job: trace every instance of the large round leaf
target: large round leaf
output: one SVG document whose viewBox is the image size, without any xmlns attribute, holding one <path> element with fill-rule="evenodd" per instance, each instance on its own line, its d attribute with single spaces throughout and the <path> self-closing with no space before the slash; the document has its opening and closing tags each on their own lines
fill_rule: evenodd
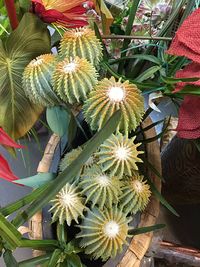
<svg viewBox="0 0 200 267">
<path fill-rule="evenodd" d="M 17 29 L 13 31 L 4 43 L 0 40 L 0 125 L 12 138 L 16 139 L 26 134 L 33 125 L 42 111 L 42 107 L 31 103 L 26 97 L 22 85 L 22 75 L 25 67 L 31 60 L 41 54 L 48 53 L 50 52 L 50 38 L 48 30 L 45 24 L 32 14 L 26 13 L 22 19 Z"/>
</svg>

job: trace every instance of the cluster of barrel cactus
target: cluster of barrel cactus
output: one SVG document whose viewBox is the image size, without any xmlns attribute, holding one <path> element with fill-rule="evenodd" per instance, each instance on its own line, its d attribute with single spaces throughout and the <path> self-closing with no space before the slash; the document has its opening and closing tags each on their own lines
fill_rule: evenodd
<svg viewBox="0 0 200 267">
<path fill-rule="evenodd" d="M 134 137 L 130 137 L 130 133 L 138 127 L 144 114 L 144 100 L 137 86 L 126 81 L 117 80 L 113 77 L 98 81 L 98 69 L 102 56 L 102 47 L 100 42 L 96 37 L 94 31 L 88 28 L 81 28 L 67 31 L 62 38 L 58 55 L 42 55 L 29 63 L 24 72 L 23 81 L 24 90 L 31 101 L 39 103 L 46 107 L 66 103 L 71 105 L 78 104 L 82 105 L 84 117 L 91 130 L 100 130 L 116 110 L 120 109 L 122 114 L 117 131 L 107 139 L 83 166 L 71 183 L 66 184 L 51 202 L 52 206 L 50 210 L 53 214 L 52 220 L 62 224 L 66 222 L 69 227 L 74 220 L 81 230 L 77 237 L 86 254 L 90 254 L 92 257 L 106 260 L 122 251 L 122 247 L 127 241 L 130 220 L 138 211 L 142 211 L 148 203 L 151 194 L 149 186 L 139 173 L 137 164 L 142 162 L 140 156 L 143 152 L 138 149 L 141 144 L 136 142 Z M 73 160 L 77 158 L 85 147 L 78 147 L 65 155 L 60 164 L 61 172 L 70 165 Z"/>
</svg>

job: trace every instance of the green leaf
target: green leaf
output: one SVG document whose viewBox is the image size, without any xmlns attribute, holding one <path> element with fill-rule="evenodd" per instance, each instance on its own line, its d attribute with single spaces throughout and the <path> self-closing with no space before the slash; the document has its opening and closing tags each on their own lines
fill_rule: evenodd
<svg viewBox="0 0 200 267">
<path fill-rule="evenodd" d="M 143 72 L 142 73 L 142 74 L 138 76 L 135 80 L 138 82 L 143 82 L 143 81 L 148 79 L 152 77 L 157 71 L 161 69 L 161 66 L 154 66 L 152 67 L 151 67 Z"/>
<path fill-rule="evenodd" d="M 38 55 L 50 52 L 50 37 L 46 25 L 41 22 L 37 17 L 30 13 L 26 13 L 20 22 L 20 23 L 16 30 L 11 33 L 4 43 L 0 42 L 0 69 L 1 73 L 0 80 L 0 125 L 12 138 L 16 139 L 26 134 L 30 129 L 38 118 L 43 108 L 30 102 L 26 97 L 22 85 L 22 77 L 24 69 L 29 62 Z"/>
<path fill-rule="evenodd" d="M 52 254 L 47 254 L 40 256 L 36 257 L 23 261 L 22 261 L 18 263 L 19 267 L 34 267 L 38 265 L 38 264 L 42 264 L 46 262 L 50 259 L 51 255 Z"/>
<path fill-rule="evenodd" d="M 155 173 L 157 177 L 158 176 L 161 180 L 163 183 L 165 181 L 163 177 L 155 167 L 149 162 L 147 158 L 145 159 L 144 160 L 144 164 L 148 166 L 154 173 L 154 175 Z"/>
<path fill-rule="evenodd" d="M 0 208 L 0 213 L 2 213 L 2 215 L 7 216 L 18 210 L 26 205 L 30 203 L 35 199 L 43 192 L 44 192 L 47 186 L 45 185 L 35 190 L 26 196 L 20 199 L 15 202 L 8 205 L 6 207 Z"/>
<path fill-rule="evenodd" d="M 171 84 L 175 84 L 181 82 L 191 82 L 198 81 L 200 78 L 200 77 L 186 78 L 179 78 L 165 77 L 161 77 L 162 80 L 166 83 Z"/>
<path fill-rule="evenodd" d="M 38 250 L 53 250 L 59 247 L 59 244 L 57 240 L 31 240 L 23 238 L 22 238 L 20 242 L 20 243 L 19 247 L 30 248 Z"/>
<path fill-rule="evenodd" d="M 138 132 L 138 133 L 147 131 L 151 129 L 152 128 L 153 128 L 158 125 L 164 122 L 166 120 L 164 119 L 157 121 L 144 128 L 141 128 Z"/>
<path fill-rule="evenodd" d="M 103 41 L 98 27 L 96 23 L 94 23 L 94 28 L 96 37 L 99 39 L 103 48 L 103 59 L 106 60 L 108 59 L 108 53 L 105 45 Z"/>
<path fill-rule="evenodd" d="M 177 92 L 175 93 L 178 95 L 195 95 L 199 96 L 200 94 L 200 86 L 191 85 L 187 85 L 185 86 L 184 87 L 184 88 Z"/>
<path fill-rule="evenodd" d="M 143 227 L 129 230 L 128 234 L 129 233 L 131 235 L 138 235 L 149 232 L 154 231 L 156 231 L 165 227 L 167 225 L 163 224 L 156 224 L 151 226 L 145 227 Z"/>
<path fill-rule="evenodd" d="M 12 254 L 12 251 L 10 250 L 6 250 L 3 255 L 4 261 L 6 265 L 6 267 L 19 267 L 19 266 L 16 260 Z"/>
<path fill-rule="evenodd" d="M 56 106 L 52 108 L 47 108 L 46 115 L 48 124 L 52 131 L 61 137 L 65 134 L 66 134 L 69 126 L 70 120 L 70 115 L 64 108 L 59 106 Z"/>
<path fill-rule="evenodd" d="M 109 63 L 111 65 L 117 63 L 121 61 L 128 60 L 137 59 L 142 60 L 146 60 L 154 63 L 158 65 L 161 65 L 162 63 L 157 57 L 150 55 L 138 54 L 136 54 L 130 57 L 122 57 L 118 59 L 114 60 L 110 60 Z"/>
<path fill-rule="evenodd" d="M 75 254 L 69 254 L 71 255 L 67 255 L 67 257 L 65 261 L 64 260 L 63 264 L 60 265 L 63 267 L 82 267 L 82 264 L 79 256 Z"/>
<path fill-rule="evenodd" d="M 146 178 L 150 186 L 152 192 L 159 200 L 166 208 L 176 216 L 179 217 L 179 215 L 175 210 L 165 199 L 157 189 L 150 179 L 147 176 Z"/>
<path fill-rule="evenodd" d="M 52 255 L 48 264 L 48 267 L 55 267 L 57 264 L 62 252 L 60 249 L 56 249 L 56 251 L 55 249 Z"/>
<path fill-rule="evenodd" d="M 57 193 L 61 190 L 66 183 L 71 181 L 76 175 L 79 171 L 83 164 L 88 160 L 91 155 L 99 146 L 101 144 L 116 130 L 118 124 L 122 113 L 118 110 L 107 122 L 104 127 L 91 138 L 87 143 L 84 149 L 77 158 L 77 159 L 72 162 L 63 172 L 59 174 L 57 178 L 47 187 L 45 191 L 41 193 L 39 197 L 33 201 L 31 205 L 14 219 L 13 223 L 17 228 L 21 225 L 27 220 L 33 216 L 36 212 L 44 207 L 50 200 L 54 198 Z"/>
<path fill-rule="evenodd" d="M 136 14 L 140 0 L 136 0 L 132 1 L 132 4 L 129 11 L 129 15 L 127 24 L 125 32 L 125 35 L 131 35 L 131 31 L 132 31 L 133 24 Z M 128 39 L 124 39 L 123 45 L 122 47 L 122 51 L 126 50 L 127 49 L 129 44 L 132 41 Z M 118 72 L 121 74 L 123 72 L 124 66 L 125 61 L 121 61 L 118 68 Z M 121 54 L 121 58 L 122 57 L 126 56 L 126 52 L 122 52 Z"/>
<path fill-rule="evenodd" d="M 39 174 L 30 177 L 21 179 L 15 180 L 15 183 L 20 184 L 22 184 L 33 188 L 37 188 L 43 185 L 44 184 L 48 183 L 48 182 L 53 180 L 56 176 L 56 174 L 52 173 L 37 173 Z"/>
<path fill-rule="evenodd" d="M 20 246 L 21 238 L 22 236 L 14 226 L 12 223 L 10 223 L 0 212 L 0 236 L 1 236 L 3 240 L 7 242 L 9 246 L 10 247 L 14 249 L 19 246 Z"/>
<path fill-rule="evenodd" d="M 66 245 L 67 239 L 67 235 L 66 228 L 64 224 L 61 224 L 57 223 L 57 230 L 56 228 L 57 238 L 58 240 L 63 246 Z"/>
</svg>

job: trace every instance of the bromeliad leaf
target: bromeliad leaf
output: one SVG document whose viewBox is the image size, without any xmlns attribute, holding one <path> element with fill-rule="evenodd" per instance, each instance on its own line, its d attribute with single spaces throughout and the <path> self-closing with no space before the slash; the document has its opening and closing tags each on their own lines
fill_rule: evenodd
<svg viewBox="0 0 200 267">
<path fill-rule="evenodd" d="M 0 41 L 0 69 L 1 73 L 0 80 L 0 125 L 14 140 L 26 134 L 33 125 L 42 111 L 42 107 L 31 103 L 26 97 L 22 87 L 22 75 L 25 67 L 32 59 L 41 54 L 48 53 L 50 52 L 50 40 L 48 31 L 45 25 L 40 20 L 30 13 L 26 13 L 22 19 L 17 29 L 11 33 L 4 43 Z"/>
</svg>

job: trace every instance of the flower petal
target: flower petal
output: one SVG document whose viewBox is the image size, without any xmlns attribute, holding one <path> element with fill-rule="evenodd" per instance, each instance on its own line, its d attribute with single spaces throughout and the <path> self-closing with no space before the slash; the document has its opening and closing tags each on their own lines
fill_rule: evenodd
<svg viewBox="0 0 200 267">
<path fill-rule="evenodd" d="M 179 113 L 179 120 L 177 129 L 179 138 L 191 139 L 195 139 L 200 137 L 200 97 L 196 96 L 192 96 L 188 95 L 190 96 L 185 96 L 184 100 L 180 108 Z"/>
</svg>

